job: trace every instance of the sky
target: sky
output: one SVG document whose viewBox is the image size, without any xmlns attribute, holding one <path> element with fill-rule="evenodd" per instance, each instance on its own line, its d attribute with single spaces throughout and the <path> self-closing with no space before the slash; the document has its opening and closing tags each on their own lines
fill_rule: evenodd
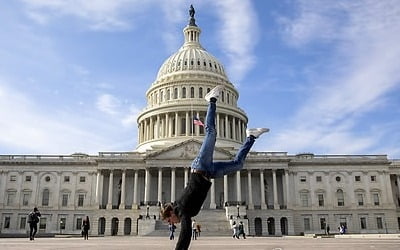
<svg viewBox="0 0 400 250">
<path fill-rule="evenodd" d="M 202 30 L 200 41 L 203 47 L 222 62 L 230 80 L 240 93 L 238 106 L 247 113 L 249 120 L 248 127 L 268 127 L 272 130 L 258 140 L 253 149 L 257 151 L 297 153 L 313 153 L 317 155 L 387 155 L 389 159 L 400 159 L 400 2 L 396 0 L 266 0 L 145 0 L 12 0 L 0 2 L 0 155 L 21 154 L 36 155 L 85 153 L 96 155 L 100 152 L 127 152 L 135 150 L 137 143 L 137 116 L 146 106 L 146 91 L 156 79 L 159 68 L 168 57 L 179 49 L 184 40 L 182 30 L 188 23 L 190 3 L 194 5 L 196 23 Z"/>
</svg>

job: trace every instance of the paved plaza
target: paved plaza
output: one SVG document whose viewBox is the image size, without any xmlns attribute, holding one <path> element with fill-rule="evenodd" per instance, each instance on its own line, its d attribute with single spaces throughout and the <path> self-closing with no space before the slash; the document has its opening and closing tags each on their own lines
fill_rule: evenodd
<svg viewBox="0 0 400 250">
<path fill-rule="evenodd" d="M 192 250 L 217 250 L 221 249 L 234 250 L 279 250 L 302 249 L 341 249 L 350 250 L 381 249 L 396 250 L 400 249 L 400 238 L 398 235 L 394 237 L 376 238 L 371 237 L 365 238 L 317 238 L 295 237 L 249 237 L 245 240 L 237 240 L 227 237 L 201 237 L 197 240 L 193 241 L 190 248 Z M 32 250 L 61 250 L 65 249 L 72 250 L 76 249 L 95 250 L 109 250 L 113 249 L 124 250 L 131 250 L 135 249 L 140 250 L 158 250 L 173 249 L 176 241 L 171 241 L 166 237 L 93 237 L 86 241 L 80 238 L 38 238 L 34 241 L 24 238 L 0 238 L 0 250 L 17 250 L 21 249 Z"/>
</svg>

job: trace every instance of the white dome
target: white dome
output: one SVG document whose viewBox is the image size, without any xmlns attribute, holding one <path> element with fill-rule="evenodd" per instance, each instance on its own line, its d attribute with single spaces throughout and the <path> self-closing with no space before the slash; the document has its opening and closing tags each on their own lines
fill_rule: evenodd
<svg viewBox="0 0 400 250">
<path fill-rule="evenodd" d="M 167 59 L 160 68 L 157 77 L 158 81 L 165 76 L 176 73 L 180 72 L 188 71 L 192 72 L 197 70 L 203 73 L 208 72 L 212 74 L 216 74 L 223 77 L 227 79 L 224 69 L 223 65 L 212 55 L 203 48 L 202 47 L 199 42 L 200 29 L 196 26 L 189 25 L 183 30 L 185 37 L 185 42 L 181 48 Z"/>
</svg>

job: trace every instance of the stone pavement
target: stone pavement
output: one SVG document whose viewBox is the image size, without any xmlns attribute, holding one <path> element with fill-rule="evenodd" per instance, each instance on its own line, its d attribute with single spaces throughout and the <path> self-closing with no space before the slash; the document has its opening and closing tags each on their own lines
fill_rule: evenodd
<svg viewBox="0 0 400 250">
<path fill-rule="evenodd" d="M 285 237 L 249 237 L 245 240 L 235 240 L 229 237 L 201 237 L 191 243 L 190 250 L 220 250 L 224 249 L 231 250 L 276 250 L 309 249 L 313 250 L 328 249 L 336 250 L 340 249 L 351 250 L 379 249 L 400 250 L 400 238 L 398 234 L 392 237 L 378 238 L 311 238 L 291 236 Z M 171 241 L 166 237 L 117 237 L 92 237 L 86 241 L 80 238 L 36 238 L 34 242 L 26 238 L 0 238 L 0 250 L 72 250 L 76 249 L 95 250 L 110 250 L 114 249 L 119 250 L 155 250 L 174 249 L 175 240 Z"/>
</svg>

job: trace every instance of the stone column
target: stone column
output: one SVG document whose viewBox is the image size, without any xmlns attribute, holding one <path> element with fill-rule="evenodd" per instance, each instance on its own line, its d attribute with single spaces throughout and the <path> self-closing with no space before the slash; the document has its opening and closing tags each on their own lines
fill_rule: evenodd
<svg viewBox="0 0 400 250">
<path fill-rule="evenodd" d="M 228 200 L 228 176 L 226 175 L 224 175 L 224 206 Z"/>
<path fill-rule="evenodd" d="M 95 194 L 96 196 L 95 201 L 97 206 L 99 207 L 99 206 L 101 202 L 99 190 L 100 188 L 100 182 L 101 170 L 99 170 L 97 171 L 96 186 L 96 190 Z"/>
<path fill-rule="evenodd" d="M 150 120 L 149 125 L 149 137 L 150 141 L 152 139 L 154 139 L 154 130 L 153 117 L 150 117 L 149 120 Z"/>
<path fill-rule="evenodd" d="M 252 181 L 251 170 L 248 170 L 248 198 L 249 196 L 248 207 L 250 209 L 254 209 L 253 199 L 252 190 Z"/>
<path fill-rule="evenodd" d="M 267 207 L 265 201 L 265 195 L 264 178 L 264 174 L 263 170 L 260 170 L 260 192 L 261 198 L 260 196 L 261 200 L 261 209 L 266 209 Z"/>
<path fill-rule="evenodd" d="M 195 126 L 195 135 L 198 136 L 200 135 L 200 126 Z M 200 116 L 199 112 L 196 112 L 196 118 L 197 116 L 200 120 Z"/>
<path fill-rule="evenodd" d="M 325 172 L 324 179 L 325 177 L 324 185 L 326 189 L 326 198 L 325 205 L 328 207 L 335 207 L 333 206 L 335 202 L 333 197 L 336 195 L 334 195 L 336 191 L 332 191 L 331 188 L 329 172 Z"/>
<path fill-rule="evenodd" d="M 217 113 L 216 118 L 216 124 L 217 134 L 217 138 L 220 138 L 222 133 L 221 129 L 220 120 L 220 115 L 221 114 Z"/>
<path fill-rule="evenodd" d="M 235 140 L 237 139 L 236 134 L 236 125 L 235 121 L 236 123 L 236 119 L 233 115 L 232 120 L 232 139 Z"/>
<path fill-rule="evenodd" d="M 160 115 L 157 115 L 156 126 L 155 134 L 155 138 L 158 139 L 160 138 L 160 128 L 161 130 L 160 125 Z"/>
<path fill-rule="evenodd" d="M 190 119 L 189 116 L 189 112 L 186 112 L 186 120 L 185 125 L 186 123 L 185 134 L 187 136 L 189 136 L 190 128 L 191 124 L 193 123 L 192 120 L 194 118 Z"/>
<path fill-rule="evenodd" d="M 143 123 L 144 121 L 144 134 L 143 132 L 144 141 L 147 141 L 148 139 L 148 134 L 147 123 L 147 119 L 144 119 Z"/>
<path fill-rule="evenodd" d="M 189 170 L 190 169 L 186 168 L 184 170 L 184 188 L 187 186 L 188 182 L 188 174 Z"/>
<path fill-rule="evenodd" d="M 133 199 L 133 203 L 132 208 L 135 208 L 135 210 L 138 206 L 137 197 L 138 189 L 137 191 L 138 187 L 138 170 L 135 170 L 134 177 Z"/>
<path fill-rule="evenodd" d="M 211 179 L 211 184 L 212 182 L 210 193 L 210 209 L 216 209 L 215 196 L 215 179 Z"/>
<path fill-rule="evenodd" d="M 6 180 L 8 171 L 2 170 L 1 169 L 0 180 L 0 208 L 3 208 L 4 206 L 5 197 L 6 191 L 6 185 L 7 181 Z M 34 181 L 33 177 L 32 180 L 33 181 Z M 33 195 L 32 199 L 34 197 Z"/>
<path fill-rule="evenodd" d="M 286 203 L 287 209 L 291 208 L 291 202 L 290 202 L 292 198 L 293 197 L 290 197 L 289 180 L 289 172 L 287 169 L 285 172 L 285 177 L 286 193 L 285 191 Z"/>
<path fill-rule="evenodd" d="M 228 123 L 229 125 L 228 120 L 228 115 L 225 115 L 225 138 L 229 138 L 229 128 Z"/>
<path fill-rule="evenodd" d="M 177 137 L 179 135 L 180 131 L 179 132 L 180 128 L 180 123 L 177 121 L 179 121 L 179 117 L 178 112 L 175 112 L 175 135 L 173 136 Z"/>
<path fill-rule="evenodd" d="M 369 187 L 368 172 L 363 172 L 364 182 L 365 189 L 366 193 L 365 195 L 366 201 L 366 207 L 371 206 L 371 197 Z"/>
<path fill-rule="evenodd" d="M 388 200 L 387 191 L 387 186 L 386 182 L 385 173 L 383 170 L 382 172 L 378 172 L 380 178 L 381 190 L 382 190 L 381 195 L 381 201 L 380 201 L 382 205 L 385 204 L 387 204 Z"/>
<path fill-rule="evenodd" d="M 397 174 L 397 182 L 398 192 L 400 196 L 400 174 Z M 400 204 L 399 205 L 400 207 Z"/>
<path fill-rule="evenodd" d="M 122 170 L 122 174 L 121 191 L 121 200 L 120 209 L 125 209 L 125 197 L 126 187 L 125 189 L 126 183 L 125 185 L 126 181 L 126 169 L 124 169 Z"/>
<path fill-rule="evenodd" d="M 240 202 L 242 201 L 241 192 L 241 184 L 240 171 L 237 171 L 236 174 L 236 192 L 237 190 L 236 195 L 237 201 Z"/>
<path fill-rule="evenodd" d="M 158 198 L 157 198 L 159 202 L 163 203 L 162 202 L 162 170 L 163 169 L 159 168 L 158 173 Z"/>
<path fill-rule="evenodd" d="M 386 185 L 387 195 L 388 199 L 387 200 L 388 204 L 394 204 L 395 206 L 394 196 L 393 198 L 392 188 L 390 176 L 390 173 L 384 171 L 384 173 L 386 181 L 385 180 Z"/>
<path fill-rule="evenodd" d="M 276 169 L 272 170 L 273 183 L 273 187 L 274 203 L 274 209 L 280 209 L 280 205 L 278 201 L 278 194 L 277 185 L 276 174 L 276 170 L 274 170 Z"/>
<path fill-rule="evenodd" d="M 108 197 L 107 209 L 112 209 L 113 192 L 113 170 L 110 170 L 109 184 Z"/>
<path fill-rule="evenodd" d="M 171 168 L 171 202 L 174 202 L 175 200 L 175 195 L 176 183 L 175 179 L 176 175 L 175 176 L 176 171 L 175 173 L 175 168 Z"/>
<path fill-rule="evenodd" d="M 149 168 L 146 168 L 145 173 L 145 186 L 144 201 L 146 205 L 147 205 L 147 204 L 150 199 L 150 193 L 151 183 L 150 172 Z"/>
</svg>

